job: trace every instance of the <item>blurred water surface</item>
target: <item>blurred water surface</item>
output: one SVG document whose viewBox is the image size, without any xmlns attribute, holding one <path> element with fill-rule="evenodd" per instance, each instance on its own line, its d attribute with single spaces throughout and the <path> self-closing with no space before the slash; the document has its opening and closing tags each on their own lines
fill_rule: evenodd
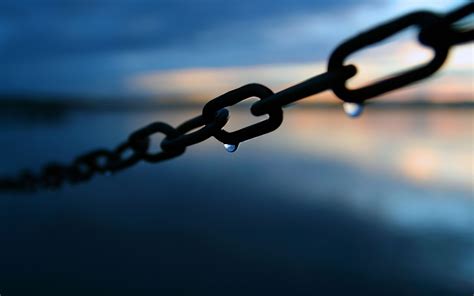
<svg viewBox="0 0 474 296">
<path fill-rule="evenodd" d="M 237 152 L 230 154 L 214 138 L 192 147 L 182 157 L 156 165 L 142 164 L 111 177 L 100 176 L 86 184 L 28 196 L 2 194 L 0 201 L 0 294 L 5 295 L 36 294 L 47 295 L 134 294 L 197 295 L 328 295 L 364 294 L 369 295 L 470 295 L 474 290 L 473 110 L 436 109 L 396 110 L 370 109 L 359 119 L 348 119 L 341 110 L 296 109 L 287 110 L 282 127 L 273 133 L 241 144 Z M 200 111 L 184 109 L 143 112 L 81 112 L 1 116 L 0 120 L 1 162 L 0 173 L 7 174 L 24 167 L 38 168 L 48 160 L 68 161 L 78 154 L 94 148 L 115 146 L 133 130 L 152 121 L 165 121 L 176 125 Z M 250 116 L 244 110 L 232 110 L 232 125 L 234 129 L 245 125 Z"/>
</svg>

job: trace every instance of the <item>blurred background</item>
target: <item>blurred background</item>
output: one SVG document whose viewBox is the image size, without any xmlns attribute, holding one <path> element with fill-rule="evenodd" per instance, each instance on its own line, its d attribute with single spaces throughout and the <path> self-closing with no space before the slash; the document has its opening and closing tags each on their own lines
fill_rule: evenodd
<svg viewBox="0 0 474 296">
<path fill-rule="evenodd" d="M 471 295 L 474 291 L 474 145 L 473 48 L 471 44 L 454 48 L 445 66 L 431 78 L 372 100 L 359 119 L 346 117 L 339 101 L 331 92 L 321 93 L 286 109 L 283 125 L 273 133 L 243 143 L 235 153 L 229 154 L 215 138 L 189 148 L 183 156 L 157 165 L 141 164 L 115 175 L 95 177 L 91 182 L 54 191 L 25 195 L 0 193 L 0 295 L 143 295 L 354 295 Z M 1 0 L 0 13 L 0 175 L 11 175 L 24 168 L 38 169 L 51 160 L 67 162 L 83 152 L 100 147 L 113 148 L 131 132 L 153 121 L 165 121 L 175 126 L 199 113 L 204 103 L 225 92 L 251 82 L 262 83 L 277 91 L 325 71 L 329 54 L 343 40 L 388 19 L 422 8 L 444 13 L 467 2 L 418 0 L 271 1 L 159 0 L 75 1 Z M 352 55 L 347 63 L 356 63 L 359 72 L 348 84 L 355 87 L 429 60 L 433 53 L 416 42 L 416 29 L 408 29 L 379 46 Z M 242 107 L 231 107 L 230 131 L 260 120 L 252 117 L 245 102 Z"/>
</svg>

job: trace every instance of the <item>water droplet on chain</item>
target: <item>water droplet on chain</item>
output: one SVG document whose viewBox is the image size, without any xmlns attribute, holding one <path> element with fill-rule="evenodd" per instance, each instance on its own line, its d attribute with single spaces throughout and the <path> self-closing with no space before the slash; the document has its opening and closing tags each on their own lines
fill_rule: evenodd
<svg viewBox="0 0 474 296">
<path fill-rule="evenodd" d="M 225 148 L 227 152 L 232 153 L 236 151 L 238 147 L 238 144 L 224 144 L 224 148 Z"/>
<path fill-rule="evenodd" d="M 348 102 L 344 102 L 343 105 L 344 112 L 350 117 L 354 118 L 360 116 L 364 108 L 362 104 Z"/>
</svg>

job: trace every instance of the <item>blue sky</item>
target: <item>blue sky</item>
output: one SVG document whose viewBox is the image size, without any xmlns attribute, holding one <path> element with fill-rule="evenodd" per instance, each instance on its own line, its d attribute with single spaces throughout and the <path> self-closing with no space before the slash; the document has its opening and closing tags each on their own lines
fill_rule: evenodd
<svg viewBox="0 0 474 296">
<path fill-rule="evenodd" d="M 0 93 L 42 93 L 117 96 L 142 95 L 154 93 L 148 90 L 130 86 L 129 82 L 131 78 L 149 73 L 187 69 L 249 67 L 263 65 L 300 64 L 325 61 L 333 48 L 345 38 L 380 21 L 420 7 L 446 10 L 463 1 L 350 0 L 334 1 L 309 0 L 297 1 L 273 0 L 253 1 L 231 0 L 222 1 L 212 0 L 193 1 L 173 0 L 127 0 L 93 1 L 71 0 L 60 1 L 2 0 L 0 4 L 0 62 L 2 69 L 0 73 Z"/>
</svg>

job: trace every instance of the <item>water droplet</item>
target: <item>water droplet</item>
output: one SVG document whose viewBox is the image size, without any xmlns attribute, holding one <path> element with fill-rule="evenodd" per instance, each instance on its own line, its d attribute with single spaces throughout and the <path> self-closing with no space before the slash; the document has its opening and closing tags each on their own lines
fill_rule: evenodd
<svg viewBox="0 0 474 296">
<path fill-rule="evenodd" d="M 364 108 L 362 104 L 348 102 L 344 102 L 343 105 L 344 112 L 350 117 L 354 118 L 360 116 Z"/>
<path fill-rule="evenodd" d="M 225 148 L 227 152 L 232 153 L 236 151 L 238 147 L 238 144 L 224 144 L 224 148 Z"/>
</svg>

